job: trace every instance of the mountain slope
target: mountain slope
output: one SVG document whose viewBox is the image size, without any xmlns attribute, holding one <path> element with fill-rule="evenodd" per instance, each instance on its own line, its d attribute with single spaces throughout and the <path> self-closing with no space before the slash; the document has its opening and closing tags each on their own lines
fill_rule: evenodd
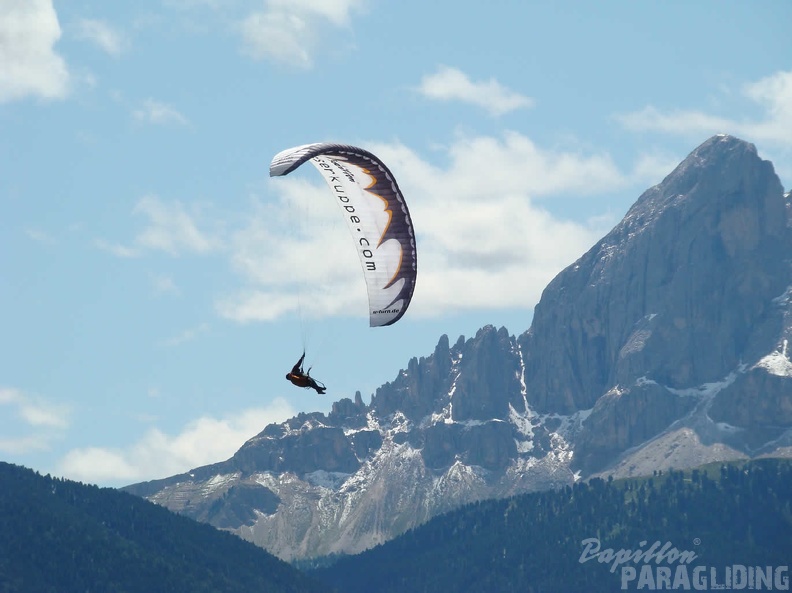
<svg viewBox="0 0 792 593">
<path fill-rule="evenodd" d="M 575 466 L 591 472 L 605 468 L 616 455 L 646 442 L 667 426 L 678 419 L 677 446 L 686 435 L 689 446 L 706 455 L 706 447 L 717 442 L 721 453 L 731 448 L 733 456 L 758 454 L 766 442 L 784 438 L 772 447 L 788 443 L 787 429 L 792 425 L 792 402 L 786 346 L 791 326 L 788 291 L 792 283 L 792 242 L 783 190 L 769 162 L 759 159 L 754 146 L 729 136 L 715 136 L 700 146 L 659 185 L 645 192 L 617 226 L 574 265 L 560 273 L 546 289 L 524 342 L 537 383 L 529 383 L 529 391 L 539 395 L 536 406 L 592 407 L 592 413 L 576 445 Z M 554 393 L 543 378 L 556 374 L 568 379 Z M 638 464 L 639 474 L 658 466 Z"/>
<path fill-rule="evenodd" d="M 788 460 L 760 460 L 742 464 L 717 465 L 688 472 L 674 471 L 648 478 L 609 482 L 596 480 L 555 491 L 526 494 L 503 500 L 478 503 L 444 514 L 388 543 L 310 573 L 344 593 L 459 592 L 562 592 L 672 589 L 753 589 L 757 570 L 769 577 L 770 586 L 756 586 L 766 590 L 788 589 L 788 565 L 792 552 L 792 466 Z M 620 562 L 607 554 L 606 550 L 648 552 L 656 542 L 654 559 Z M 744 586 L 726 587 L 726 566 L 737 579 L 739 567 L 743 569 Z M 680 554 L 696 554 L 690 561 L 673 559 L 671 546 Z M 583 554 L 589 544 L 604 553 L 598 558 Z M 694 575 L 697 566 L 704 567 L 705 586 Z M 662 571 L 669 571 L 669 585 L 663 586 Z M 752 586 L 747 586 L 748 565 L 752 572 Z M 677 587 L 671 587 L 671 578 L 679 578 Z M 665 558 L 657 553 L 667 544 Z"/>
<path fill-rule="evenodd" d="M 0 589 L 5 593 L 47 591 L 62 593 L 93 591 L 186 592 L 319 592 L 327 589 L 266 552 L 236 537 L 180 516 L 126 493 L 43 476 L 21 467 L 0 462 Z"/>
<path fill-rule="evenodd" d="M 786 349 L 792 326 L 792 243 L 787 200 L 770 163 L 759 158 L 754 146 L 730 136 L 715 136 L 698 147 L 661 183 L 646 191 L 612 231 L 549 284 L 537 305 L 531 329 L 516 337 L 503 328 L 484 327 L 472 338 L 461 337 L 453 344 L 443 335 L 431 356 L 414 358 L 396 378 L 378 389 L 367 406 L 359 395 L 336 402 L 330 414 L 304 414 L 265 429 L 247 442 L 231 459 L 162 480 L 128 486 L 127 490 L 190 516 L 233 531 L 287 560 L 341 553 L 356 553 L 389 539 L 445 511 L 469 502 L 570 485 L 580 478 L 599 474 L 634 475 L 728 459 L 792 454 L 792 366 Z"/>
</svg>

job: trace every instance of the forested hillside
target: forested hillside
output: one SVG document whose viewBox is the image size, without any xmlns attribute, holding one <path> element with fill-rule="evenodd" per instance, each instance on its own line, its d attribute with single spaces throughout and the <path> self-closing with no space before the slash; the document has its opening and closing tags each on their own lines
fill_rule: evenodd
<svg viewBox="0 0 792 593">
<path fill-rule="evenodd" d="M 563 592 L 620 590 L 624 567 L 637 569 L 632 580 L 628 571 L 627 589 L 636 589 L 643 567 L 648 566 L 644 588 L 658 584 L 664 567 L 669 567 L 672 580 L 680 569 L 688 579 L 688 589 L 693 589 L 694 567 L 707 566 L 707 571 L 696 576 L 711 579 L 706 588 L 713 588 L 711 567 L 722 585 L 727 566 L 785 567 L 792 559 L 792 464 L 787 460 L 766 459 L 742 464 L 716 464 L 688 472 L 670 471 L 649 478 L 610 482 L 598 479 L 557 490 L 522 495 L 506 500 L 484 501 L 438 517 L 399 538 L 357 556 L 344 558 L 330 567 L 314 571 L 317 577 L 347 593 L 377 591 L 381 593 L 432 592 Z M 655 554 L 620 564 L 606 549 L 648 552 L 656 541 Z"/>
<path fill-rule="evenodd" d="M 262 549 L 233 535 L 194 521 L 127 493 L 39 475 L 31 470 L 0 462 L 0 593 L 81 593 L 92 592 L 187 593 L 320 592 L 326 589 Z"/>
</svg>

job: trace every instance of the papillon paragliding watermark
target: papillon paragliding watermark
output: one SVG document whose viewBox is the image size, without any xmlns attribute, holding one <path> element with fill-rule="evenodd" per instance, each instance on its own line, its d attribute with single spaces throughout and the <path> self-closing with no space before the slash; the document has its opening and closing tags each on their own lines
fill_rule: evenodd
<svg viewBox="0 0 792 593">
<path fill-rule="evenodd" d="M 671 542 L 641 540 L 635 549 L 624 549 L 604 548 L 598 538 L 588 538 L 581 541 L 582 551 L 578 561 L 582 564 L 593 561 L 608 568 L 610 572 L 619 577 L 621 590 L 680 590 L 684 591 L 743 590 L 788 591 L 790 587 L 789 566 L 765 566 L 737 564 L 713 566 L 703 563 L 695 551 L 676 548 Z M 694 546 L 700 545 L 699 539 L 693 539 Z"/>
</svg>

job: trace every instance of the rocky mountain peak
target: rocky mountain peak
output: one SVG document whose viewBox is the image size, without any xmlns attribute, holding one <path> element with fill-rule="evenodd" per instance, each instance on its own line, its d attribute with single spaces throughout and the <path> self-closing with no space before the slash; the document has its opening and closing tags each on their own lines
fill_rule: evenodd
<svg viewBox="0 0 792 593">
<path fill-rule="evenodd" d="M 756 212 L 758 220 L 752 220 L 741 229 L 726 229 L 732 234 L 724 237 L 725 247 L 734 253 L 740 246 L 731 244 L 739 238 L 755 245 L 758 237 L 758 226 L 775 237 L 784 231 L 783 200 L 777 200 L 782 190 L 771 163 L 760 158 L 754 145 L 728 135 L 719 135 L 711 138 L 697 148 L 658 185 L 646 191 L 631 208 L 623 220 L 613 231 L 614 237 L 623 238 L 639 232 L 671 210 L 677 210 L 676 219 L 687 220 L 701 216 L 707 210 L 738 209 Z"/>
<path fill-rule="evenodd" d="M 448 418 L 454 421 L 484 421 L 505 416 L 510 399 L 508 394 L 521 393 L 517 383 L 518 365 L 512 338 L 506 329 L 488 325 L 478 331 L 475 337 L 466 341 L 462 335 L 454 346 L 450 347 L 448 337 L 443 334 L 431 356 L 411 359 L 407 368 L 395 380 L 380 387 L 372 399 L 371 408 L 379 417 L 387 417 L 398 411 L 413 422 L 419 422 L 426 416 L 444 409 Z M 520 398 L 511 402 L 520 409 L 525 410 Z"/>
<path fill-rule="evenodd" d="M 660 183 L 643 193 L 621 222 L 577 261 L 561 272 L 544 290 L 530 329 L 517 337 L 488 324 L 470 338 L 460 337 L 453 345 L 445 334 L 429 356 L 412 358 L 393 380 L 380 386 L 366 406 L 360 393 L 335 401 L 329 413 L 302 413 L 284 422 L 271 425 L 245 443 L 231 459 L 159 481 L 129 486 L 129 490 L 196 518 L 232 530 L 286 559 L 364 550 L 455 506 L 477 500 L 554 487 L 603 471 L 618 476 L 764 454 L 792 454 L 792 364 L 788 347 L 792 334 L 792 228 L 787 223 L 790 206 L 770 163 L 760 159 L 754 146 L 730 136 L 714 136 L 696 149 Z"/>
<path fill-rule="evenodd" d="M 752 348 L 760 350 L 768 345 L 758 337 L 769 318 L 773 298 L 783 293 L 790 280 L 787 262 L 777 255 L 788 250 L 790 243 L 781 185 L 769 162 L 760 160 L 753 145 L 730 136 L 714 136 L 692 152 L 663 182 L 645 192 L 618 225 L 580 259 L 557 276 L 545 290 L 536 309 L 531 331 L 521 340 L 528 353 L 528 399 L 539 409 L 566 413 L 591 407 L 612 385 L 629 383 L 644 375 L 676 389 L 721 379 Z"/>
</svg>

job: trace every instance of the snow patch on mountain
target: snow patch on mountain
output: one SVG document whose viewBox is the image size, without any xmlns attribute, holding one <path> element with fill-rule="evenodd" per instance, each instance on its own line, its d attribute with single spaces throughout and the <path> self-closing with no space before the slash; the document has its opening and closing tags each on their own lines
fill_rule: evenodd
<svg viewBox="0 0 792 593">
<path fill-rule="evenodd" d="M 728 374 L 723 380 L 715 382 L 709 382 L 695 387 L 679 389 L 665 386 L 668 391 L 677 395 L 687 397 L 691 397 L 706 400 L 710 400 L 718 393 L 735 382 L 739 374 L 744 373 L 746 369 L 746 365 L 740 365 L 739 367 Z"/>
<path fill-rule="evenodd" d="M 792 377 L 792 363 L 787 354 L 788 341 L 784 339 L 779 349 L 774 351 L 762 358 L 755 364 L 753 368 L 760 368 L 765 369 L 770 374 L 782 377 Z"/>
</svg>

